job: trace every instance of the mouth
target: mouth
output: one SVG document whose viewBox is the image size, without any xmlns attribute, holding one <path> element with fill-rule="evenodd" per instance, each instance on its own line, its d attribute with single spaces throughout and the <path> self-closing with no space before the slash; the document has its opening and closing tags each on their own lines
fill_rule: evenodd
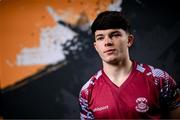
<svg viewBox="0 0 180 120">
<path fill-rule="evenodd" d="M 109 49 L 103 52 L 106 53 L 110 54 L 114 52 L 116 50 L 114 49 Z"/>
</svg>

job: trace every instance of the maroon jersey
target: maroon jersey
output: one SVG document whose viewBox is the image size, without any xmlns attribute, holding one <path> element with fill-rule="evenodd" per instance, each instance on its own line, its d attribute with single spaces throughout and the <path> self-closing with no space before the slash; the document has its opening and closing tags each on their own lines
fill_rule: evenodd
<svg viewBox="0 0 180 120">
<path fill-rule="evenodd" d="M 174 109 L 179 106 L 179 102 L 177 99 L 178 89 L 174 80 L 165 72 L 161 70 L 145 64 L 139 64 L 133 61 L 133 68 L 129 76 L 125 82 L 119 87 L 114 84 L 108 77 L 103 70 L 98 71 L 96 75 L 92 76 L 90 80 L 83 86 L 80 92 L 79 100 L 80 104 L 80 113 L 81 119 L 96 119 L 100 118 L 107 119 L 109 118 L 114 119 L 128 119 L 143 118 L 145 119 L 150 118 L 155 119 L 159 119 L 161 114 L 163 110 L 167 110 Z"/>
</svg>

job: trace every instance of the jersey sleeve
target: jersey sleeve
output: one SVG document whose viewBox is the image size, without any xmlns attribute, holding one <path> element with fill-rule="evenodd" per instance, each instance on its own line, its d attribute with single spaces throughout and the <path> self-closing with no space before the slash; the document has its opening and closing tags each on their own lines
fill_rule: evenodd
<svg viewBox="0 0 180 120">
<path fill-rule="evenodd" d="M 164 74 L 161 80 L 160 81 L 159 86 L 160 84 L 160 105 L 162 110 L 167 110 L 169 111 L 175 109 L 180 106 L 180 91 L 178 87 L 178 86 L 175 81 L 168 73 L 164 72 Z"/>
<path fill-rule="evenodd" d="M 83 120 L 87 120 L 94 119 L 93 113 L 92 112 L 89 108 L 88 106 L 89 104 L 89 99 L 88 101 L 89 95 L 90 90 L 88 90 L 88 87 L 87 87 L 90 82 L 89 80 L 88 83 L 85 84 L 82 88 L 79 95 L 79 99 L 80 111 L 80 119 Z"/>
</svg>

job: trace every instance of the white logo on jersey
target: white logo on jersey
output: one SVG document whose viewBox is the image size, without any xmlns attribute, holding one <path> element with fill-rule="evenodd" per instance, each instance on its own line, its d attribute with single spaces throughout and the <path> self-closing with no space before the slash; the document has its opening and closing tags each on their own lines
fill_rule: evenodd
<svg viewBox="0 0 180 120">
<path fill-rule="evenodd" d="M 149 106 L 147 104 L 148 101 L 147 100 L 145 97 L 140 97 L 136 99 L 136 104 L 137 102 L 136 108 L 135 106 L 136 111 L 140 112 L 144 112 L 143 113 L 148 111 L 149 110 Z"/>
<path fill-rule="evenodd" d="M 106 106 L 96 107 L 94 110 L 93 108 L 93 112 L 105 110 L 109 108 L 107 104 Z"/>
</svg>

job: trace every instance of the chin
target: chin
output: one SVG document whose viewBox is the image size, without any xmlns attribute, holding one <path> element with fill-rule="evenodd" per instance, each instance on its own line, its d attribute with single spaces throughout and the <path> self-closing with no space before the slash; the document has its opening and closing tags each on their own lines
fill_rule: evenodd
<svg viewBox="0 0 180 120">
<path fill-rule="evenodd" d="M 113 58 L 109 59 L 107 59 L 106 62 L 110 64 L 115 64 L 119 62 L 119 60 L 115 58 L 111 59 Z"/>
</svg>

